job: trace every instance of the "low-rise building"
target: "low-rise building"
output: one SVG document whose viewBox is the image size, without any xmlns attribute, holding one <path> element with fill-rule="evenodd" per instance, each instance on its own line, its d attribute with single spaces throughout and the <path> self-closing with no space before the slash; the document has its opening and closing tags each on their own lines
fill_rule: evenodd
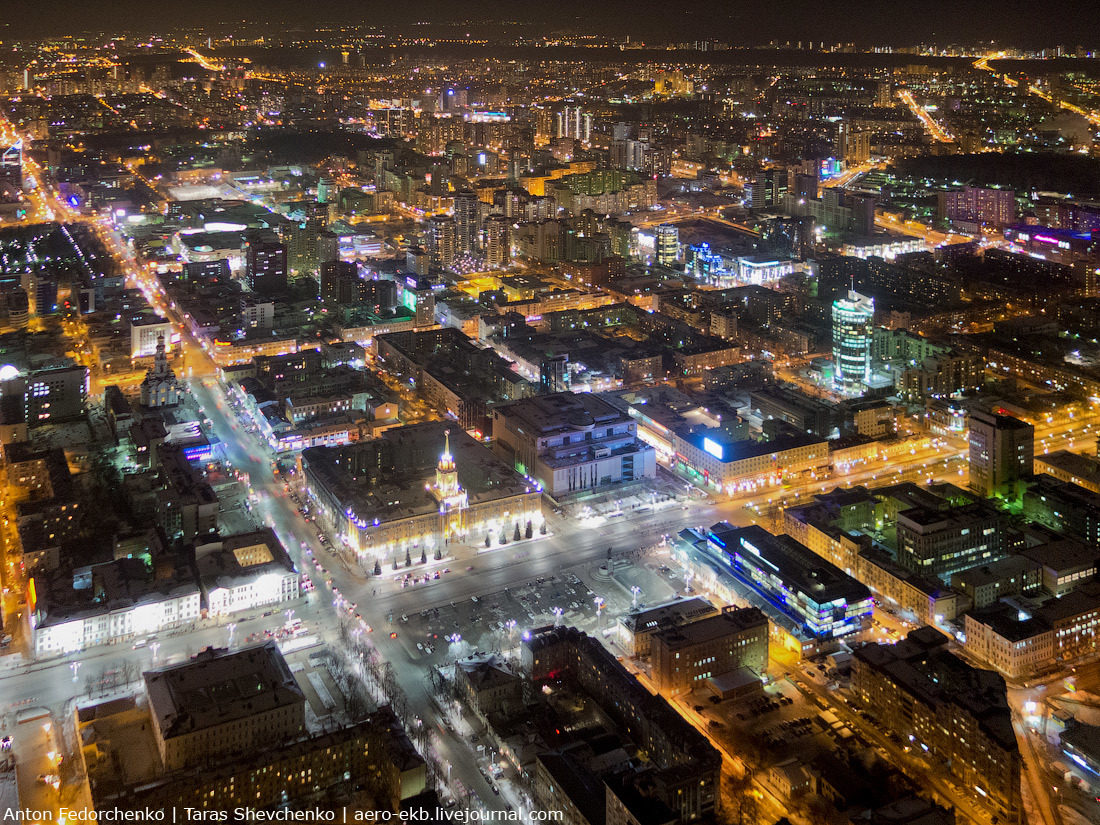
<svg viewBox="0 0 1100 825">
<path fill-rule="evenodd" d="M 454 540 L 513 540 L 516 530 L 522 534 L 542 526 L 541 493 L 534 482 L 523 477 L 483 445 L 447 422 L 430 422 L 385 430 L 379 438 L 338 448 L 314 447 L 302 451 L 300 462 L 309 497 L 321 521 L 356 562 L 373 569 L 375 561 L 394 562 L 409 553 L 433 553 Z"/>
<path fill-rule="evenodd" d="M 948 639 L 932 627 L 916 629 L 897 645 L 867 644 L 853 653 L 852 690 L 860 703 L 874 714 L 882 728 L 927 751 L 934 761 L 950 764 L 953 777 L 961 788 L 974 791 L 974 801 L 991 807 L 1002 823 L 1022 822 L 1021 778 L 1022 760 L 1014 731 L 1003 678 L 994 672 L 976 669 L 947 651 Z"/>
<path fill-rule="evenodd" d="M 1035 561 L 1026 556 L 1018 555 L 1008 557 L 953 574 L 951 578 L 951 586 L 970 597 L 973 609 L 980 609 L 989 606 L 1004 597 L 1035 592 L 1042 586 L 1042 567 Z"/>
<path fill-rule="evenodd" d="M 659 631 L 652 636 L 653 679 L 659 692 L 670 695 L 688 692 L 704 686 L 709 679 L 747 667 L 760 678 L 766 671 L 768 660 L 768 619 L 758 608 L 726 607 L 720 614 L 681 626 Z"/>
<path fill-rule="evenodd" d="M 511 464 L 518 472 L 534 477 L 547 493 L 555 497 L 616 483 L 656 477 L 656 456 L 654 448 L 638 439 L 636 421 L 595 394 L 562 392 L 502 404 L 492 408 L 493 451 Z"/>
<path fill-rule="evenodd" d="M 208 648 L 189 661 L 149 671 L 144 675 L 158 751 L 165 771 L 173 771 L 229 754 L 247 752 L 298 738 L 305 730 L 305 696 L 275 642 L 271 641 L 236 651 Z"/>
<path fill-rule="evenodd" d="M 1035 472 L 1050 475 L 1061 481 L 1071 483 L 1091 492 L 1100 494 L 1100 459 L 1063 450 L 1059 450 L 1046 454 L 1036 455 L 1034 461 Z"/>
<path fill-rule="evenodd" d="M 568 677 L 575 681 L 618 726 L 620 732 L 632 741 L 645 761 L 638 768 L 646 769 L 652 796 L 669 807 L 685 822 L 704 818 L 714 813 L 718 800 L 721 754 L 662 697 L 646 690 L 599 641 L 574 628 L 544 628 L 531 634 L 521 647 L 521 666 L 530 679 L 537 682 Z"/>
<path fill-rule="evenodd" d="M 812 639 L 833 640 L 862 630 L 869 620 L 872 610 L 872 597 L 868 588 L 788 535 L 774 536 L 755 524 L 741 529 L 722 521 L 704 532 L 694 529 L 683 530 L 678 539 L 695 551 L 715 560 L 753 594 L 762 609 L 774 609 L 793 621 Z"/>
<path fill-rule="evenodd" d="M 1033 617 L 1021 618 L 1017 609 L 1007 604 L 1001 603 L 965 613 L 963 625 L 966 651 L 1010 679 L 1023 679 L 1053 665 L 1054 635 L 1047 622 Z"/>
<path fill-rule="evenodd" d="M 631 656 L 640 658 L 650 656 L 652 638 L 655 633 L 674 627 L 678 627 L 717 615 L 721 612 L 703 597 L 693 597 L 686 599 L 681 599 L 634 611 L 621 617 L 616 626 L 618 644 Z"/>
<path fill-rule="evenodd" d="M 1007 554 L 1006 524 L 1004 518 L 997 510 L 982 501 L 952 508 L 939 507 L 935 508 L 916 507 L 897 513 L 897 560 L 909 569 L 922 575 L 947 577 L 954 573 L 995 561 Z"/>
<path fill-rule="evenodd" d="M 202 592 L 204 610 L 211 616 L 222 616 L 267 605 L 278 604 L 296 599 L 300 596 L 300 576 L 288 554 L 271 528 L 265 528 L 254 532 L 226 537 L 221 541 L 202 544 L 195 548 L 195 565 Z"/>
<path fill-rule="evenodd" d="M 190 624 L 200 619 L 201 601 L 199 588 L 187 566 L 174 563 L 171 558 L 160 558 L 153 565 L 140 558 L 123 558 L 109 562 L 76 569 L 70 577 L 52 579 L 32 578 L 28 586 L 28 604 L 35 657 L 40 658 L 71 653 L 99 645 L 118 643 Z"/>
</svg>

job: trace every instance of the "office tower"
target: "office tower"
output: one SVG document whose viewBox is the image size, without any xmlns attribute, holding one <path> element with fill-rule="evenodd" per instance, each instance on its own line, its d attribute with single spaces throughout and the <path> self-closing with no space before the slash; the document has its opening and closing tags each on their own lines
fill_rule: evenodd
<svg viewBox="0 0 1100 825">
<path fill-rule="evenodd" d="M 1034 429 L 1032 425 L 1008 415 L 979 411 L 975 411 L 970 414 L 969 445 L 970 487 L 974 492 L 987 496 L 1010 493 L 1015 482 L 1033 474 L 1034 452 Z"/>
<path fill-rule="evenodd" d="M 874 308 L 873 299 L 849 289 L 846 296 L 835 300 L 832 309 L 833 339 L 833 351 L 835 366 L 835 384 L 850 390 L 859 389 L 870 377 L 871 352 Z"/>
<path fill-rule="evenodd" d="M 491 267 L 506 267 L 510 260 L 510 224 L 508 218 L 498 215 L 488 217 L 486 228 L 486 263 Z"/>
<path fill-rule="evenodd" d="M 287 249 L 284 244 L 260 240 L 251 240 L 246 243 L 245 266 L 245 279 L 250 289 L 255 292 L 269 294 L 285 290 L 287 285 Z"/>
<path fill-rule="evenodd" d="M 455 248 L 457 254 L 475 252 L 479 248 L 480 220 L 480 202 L 474 192 L 470 190 L 463 190 L 455 193 L 454 200 L 455 235 Z"/>
<path fill-rule="evenodd" d="M 429 219 L 423 240 L 423 244 L 430 257 L 432 264 L 445 268 L 450 266 L 454 261 L 456 253 L 456 225 L 454 221 L 442 215 L 436 215 Z"/>
<path fill-rule="evenodd" d="M 751 209 L 756 210 L 779 207 L 787 193 L 789 181 L 788 171 L 784 168 L 769 168 L 758 171 L 753 179 L 748 182 L 747 188 L 749 205 Z"/>
<path fill-rule="evenodd" d="M 658 264 L 672 267 L 677 262 L 679 255 L 679 242 L 678 229 L 675 225 L 666 223 L 658 226 L 655 231 L 655 257 Z"/>
</svg>

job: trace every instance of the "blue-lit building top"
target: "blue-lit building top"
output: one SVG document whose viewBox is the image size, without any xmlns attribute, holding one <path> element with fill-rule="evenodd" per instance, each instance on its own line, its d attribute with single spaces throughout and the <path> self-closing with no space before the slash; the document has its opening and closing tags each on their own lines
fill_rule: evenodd
<svg viewBox="0 0 1100 825">
<path fill-rule="evenodd" d="M 1003 233 L 1007 240 L 1029 252 L 1042 257 L 1055 257 L 1069 253 L 1084 254 L 1095 252 L 1100 246 L 1100 230 L 1092 231 L 1080 231 L 1036 225 L 1015 225 L 1004 228 Z"/>
<path fill-rule="evenodd" d="M 868 588 L 788 535 L 775 536 L 755 525 L 742 528 L 721 521 L 705 531 L 691 529 L 681 532 L 680 540 L 716 560 L 763 602 L 762 607 L 770 606 L 796 622 L 808 635 L 820 640 L 839 638 L 862 630 L 873 609 L 872 595 Z"/>
<path fill-rule="evenodd" d="M 687 247 L 685 254 L 688 272 L 702 283 L 723 288 L 746 284 L 760 285 L 775 282 L 795 271 L 795 262 L 787 258 L 763 255 L 738 255 L 717 249 L 705 242 Z"/>
</svg>

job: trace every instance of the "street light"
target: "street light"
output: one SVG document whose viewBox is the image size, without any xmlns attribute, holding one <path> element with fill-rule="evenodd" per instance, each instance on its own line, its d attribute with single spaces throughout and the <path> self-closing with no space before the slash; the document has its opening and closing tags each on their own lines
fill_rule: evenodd
<svg viewBox="0 0 1100 825">
<path fill-rule="evenodd" d="M 597 610 L 597 625 L 599 626 L 601 622 L 602 616 L 602 609 L 605 603 L 605 598 L 598 596 L 594 598 L 594 602 Z"/>
<path fill-rule="evenodd" d="M 234 633 L 237 627 L 237 623 L 232 622 L 227 625 L 228 636 L 227 641 L 227 647 L 232 648 L 234 636 Z"/>
<path fill-rule="evenodd" d="M 160 646 L 160 642 L 154 642 L 150 645 L 150 649 L 152 653 L 152 662 L 155 664 L 157 660 L 157 654 Z"/>
<path fill-rule="evenodd" d="M 641 591 L 641 589 L 638 585 L 634 585 L 630 587 L 632 595 L 632 609 L 637 609 L 638 597 Z"/>
<path fill-rule="evenodd" d="M 563 610 L 561 607 L 556 607 L 556 606 L 552 608 L 552 612 L 555 617 L 555 626 L 559 626 L 562 622 Z"/>
</svg>

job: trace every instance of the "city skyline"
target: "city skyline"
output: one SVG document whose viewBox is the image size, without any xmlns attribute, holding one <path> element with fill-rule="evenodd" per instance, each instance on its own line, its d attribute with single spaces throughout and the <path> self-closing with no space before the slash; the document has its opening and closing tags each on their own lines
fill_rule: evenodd
<svg viewBox="0 0 1100 825">
<path fill-rule="evenodd" d="M 499 7 L 426 5 L 410 10 L 364 4 L 268 5 L 263 16 L 230 3 L 28 11 L 0 35 L 0 818 L 27 821 L 510 821 L 605 825 L 1080 825 L 1100 820 L 1100 248 L 1100 56 L 1079 6 L 967 3 L 834 8 L 806 3 Z"/>
<path fill-rule="evenodd" d="M 913 6 L 888 6 L 868 0 L 846 4 L 843 10 L 807 0 L 786 0 L 765 4 L 742 0 L 717 7 L 709 3 L 679 3 L 674 11 L 657 2 L 639 4 L 615 0 L 595 7 L 570 0 L 545 9 L 536 4 L 519 5 L 502 14 L 498 4 L 475 0 L 456 11 L 451 3 L 433 0 L 419 5 L 413 13 L 369 0 L 325 0 L 311 5 L 308 15 L 297 5 L 283 0 L 265 4 L 263 16 L 252 15 L 250 6 L 200 0 L 186 3 L 170 2 L 156 6 L 124 0 L 105 8 L 64 0 L 40 8 L 27 6 L 18 19 L 5 22 L 2 39 L 118 29 L 155 31 L 160 26 L 212 26 L 220 29 L 274 25 L 280 32 L 307 31 L 314 25 L 406 27 L 412 25 L 485 28 L 507 31 L 507 25 L 516 23 L 549 34 L 571 30 L 662 42 L 670 37 L 697 38 L 699 32 L 742 46 L 757 46 L 772 43 L 855 43 L 859 45 L 908 46 L 923 43 L 941 44 L 995 42 L 1006 47 L 1035 49 L 1083 45 L 1090 49 L 1100 47 L 1100 26 L 1084 0 L 1053 0 L 1039 8 L 1022 0 L 1005 0 L 992 15 L 985 0 L 936 0 Z"/>
</svg>

